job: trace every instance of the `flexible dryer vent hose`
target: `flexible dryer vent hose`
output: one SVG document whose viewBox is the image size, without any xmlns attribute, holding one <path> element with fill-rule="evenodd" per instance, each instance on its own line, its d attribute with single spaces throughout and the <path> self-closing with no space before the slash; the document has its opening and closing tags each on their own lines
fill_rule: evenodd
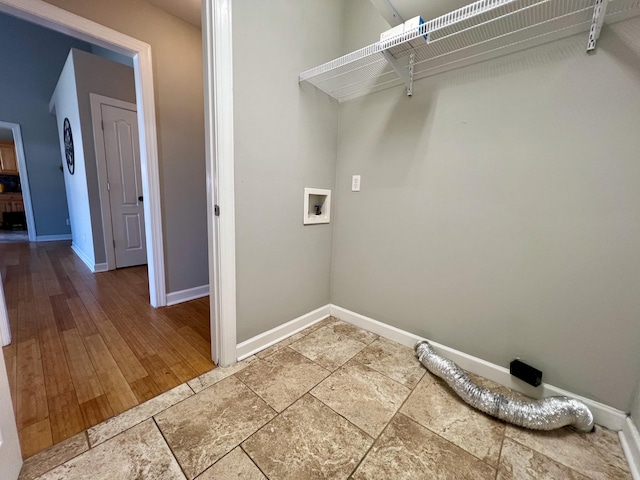
<svg viewBox="0 0 640 480">
<path fill-rule="evenodd" d="M 433 348 L 428 342 L 423 340 L 418 342 L 415 347 L 420 362 L 432 373 L 441 378 L 467 403 L 475 408 L 500 419 L 519 426 L 537 430 L 551 430 L 565 426 L 570 425 L 583 432 L 589 432 L 594 430 L 594 423 L 593 416 L 588 407 L 581 401 L 563 396 L 548 397 L 538 400 L 519 400 L 490 390 L 478 385 L 454 362 L 437 354 Z"/>
</svg>

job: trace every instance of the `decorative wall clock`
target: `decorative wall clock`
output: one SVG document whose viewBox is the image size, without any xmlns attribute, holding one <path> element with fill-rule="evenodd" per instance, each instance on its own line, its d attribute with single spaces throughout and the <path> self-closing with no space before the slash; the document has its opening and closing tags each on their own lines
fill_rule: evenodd
<svg viewBox="0 0 640 480">
<path fill-rule="evenodd" d="M 67 167 L 69 172 L 72 176 L 75 170 L 74 149 L 73 139 L 70 122 L 68 118 L 64 118 L 63 131 L 64 145 Z"/>
</svg>

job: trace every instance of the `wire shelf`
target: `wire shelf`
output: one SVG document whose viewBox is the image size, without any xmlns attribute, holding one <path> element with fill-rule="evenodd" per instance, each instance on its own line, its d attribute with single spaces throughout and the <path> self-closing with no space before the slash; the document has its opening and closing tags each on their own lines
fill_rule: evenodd
<svg viewBox="0 0 640 480">
<path fill-rule="evenodd" d="M 314 68 L 300 74 L 299 81 L 310 83 L 334 98 L 342 101 L 384 89 L 405 84 L 385 57 L 385 52 L 395 58 L 396 68 L 409 70 L 409 56 L 414 53 L 413 79 L 416 80 L 474 63 L 486 60 L 578 33 L 589 31 L 593 19 L 594 0 L 481 0 L 427 22 L 407 32 L 373 44 Z M 605 21 L 610 24 L 640 14 L 640 0 L 609 0 Z"/>
</svg>

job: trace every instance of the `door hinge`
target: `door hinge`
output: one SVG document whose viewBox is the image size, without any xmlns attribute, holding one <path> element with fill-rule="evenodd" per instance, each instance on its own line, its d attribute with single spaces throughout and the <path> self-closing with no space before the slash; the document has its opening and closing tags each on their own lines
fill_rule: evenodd
<svg viewBox="0 0 640 480">
<path fill-rule="evenodd" d="M 107 190 L 110 191 L 110 184 L 111 183 L 107 182 Z"/>
<path fill-rule="evenodd" d="M 214 205 L 214 212 L 215 216 L 220 216 L 220 209 L 219 205 Z"/>
<path fill-rule="evenodd" d="M 115 239 L 112 240 L 113 244 L 114 249 L 116 245 Z"/>
</svg>

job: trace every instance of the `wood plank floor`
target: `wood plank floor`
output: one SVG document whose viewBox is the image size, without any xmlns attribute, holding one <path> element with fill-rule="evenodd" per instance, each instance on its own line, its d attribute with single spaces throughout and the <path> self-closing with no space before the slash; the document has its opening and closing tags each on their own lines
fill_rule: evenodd
<svg viewBox="0 0 640 480">
<path fill-rule="evenodd" d="M 3 280 L 13 339 L 12 343 L 3 349 L 23 454 L 25 458 L 216 367 L 210 359 L 209 302 L 207 298 L 154 310 L 149 304 L 147 267 L 143 266 L 92 274 L 71 250 L 69 242 L 44 243 L 0 243 L 0 270 Z"/>
</svg>

